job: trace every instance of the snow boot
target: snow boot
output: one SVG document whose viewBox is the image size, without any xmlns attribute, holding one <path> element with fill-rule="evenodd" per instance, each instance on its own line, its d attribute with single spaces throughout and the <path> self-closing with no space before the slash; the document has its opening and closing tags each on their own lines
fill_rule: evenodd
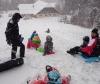
<svg viewBox="0 0 100 84">
<path fill-rule="evenodd" d="M 76 54 L 74 53 L 69 50 L 68 49 L 67 53 L 72 55 Z"/>
</svg>

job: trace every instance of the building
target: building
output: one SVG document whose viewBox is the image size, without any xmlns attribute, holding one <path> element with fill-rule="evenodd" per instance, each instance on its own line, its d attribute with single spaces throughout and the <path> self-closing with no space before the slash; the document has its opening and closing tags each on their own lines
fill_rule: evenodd
<svg viewBox="0 0 100 84">
<path fill-rule="evenodd" d="M 19 11 L 22 16 L 28 15 L 29 16 L 34 16 L 35 18 L 46 17 L 50 17 L 59 16 L 60 14 L 55 8 L 55 3 L 49 3 L 39 0 L 33 4 L 19 4 L 18 7 Z"/>
</svg>

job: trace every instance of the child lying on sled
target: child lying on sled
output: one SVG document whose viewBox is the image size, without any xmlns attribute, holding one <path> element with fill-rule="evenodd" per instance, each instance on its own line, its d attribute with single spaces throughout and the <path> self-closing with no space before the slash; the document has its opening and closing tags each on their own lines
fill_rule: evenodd
<svg viewBox="0 0 100 84">
<path fill-rule="evenodd" d="M 34 80 L 29 84 L 69 84 L 71 79 L 71 76 L 68 76 L 64 77 L 66 76 L 61 76 L 61 75 L 57 69 L 48 65 L 44 68 L 46 68 L 46 74 L 45 75 L 43 74 L 44 75 L 40 74 L 36 76 L 38 77 L 34 79 L 36 80 Z M 42 73 L 43 73 L 43 72 L 42 71 Z"/>
<path fill-rule="evenodd" d="M 89 41 L 90 38 L 88 36 L 84 36 L 86 37 L 83 37 L 83 41 L 82 45 L 78 46 L 75 47 L 70 49 L 71 50 L 69 50 L 66 52 L 72 55 L 77 54 L 79 53 L 77 52 L 80 52 L 82 48 L 86 47 L 88 45 Z"/>
</svg>

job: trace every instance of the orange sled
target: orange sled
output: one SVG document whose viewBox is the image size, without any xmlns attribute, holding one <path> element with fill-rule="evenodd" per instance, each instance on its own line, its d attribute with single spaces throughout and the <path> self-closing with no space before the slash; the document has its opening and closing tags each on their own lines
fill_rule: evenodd
<svg viewBox="0 0 100 84">
<path fill-rule="evenodd" d="M 49 81 L 47 76 L 45 76 L 43 80 L 42 80 L 40 76 L 38 75 L 35 81 L 34 79 L 30 84 L 51 84 L 53 83 L 48 83 L 48 81 Z M 62 84 L 70 84 L 71 77 L 69 75 L 68 77 L 60 76 L 62 80 Z M 60 74 L 58 70 L 56 68 L 52 67 L 52 70 L 55 71 L 56 71 Z M 58 83 L 54 83 L 52 84 L 56 84 Z"/>
</svg>

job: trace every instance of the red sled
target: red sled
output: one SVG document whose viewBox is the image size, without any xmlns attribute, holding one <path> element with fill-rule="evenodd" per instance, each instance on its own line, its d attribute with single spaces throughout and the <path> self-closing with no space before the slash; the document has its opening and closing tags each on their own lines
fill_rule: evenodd
<svg viewBox="0 0 100 84">
<path fill-rule="evenodd" d="M 34 48 L 38 48 L 40 45 L 41 44 L 35 44 L 30 40 L 29 42 L 28 40 L 27 47 L 27 48 L 34 47 Z"/>
<path fill-rule="evenodd" d="M 47 84 L 48 80 L 48 77 L 46 75 L 42 80 L 41 75 L 37 75 L 36 79 L 30 82 L 29 84 Z M 71 77 L 69 77 L 61 76 L 62 80 L 62 84 L 70 84 Z M 60 74 L 58 70 L 56 68 L 52 67 L 52 69 L 56 71 Z"/>
<path fill-rule="evenodd" d="M 54 54 L 56 53 L 53 51 L 51 52 L 47 52 L 47 55 Z"/>
</svg>

